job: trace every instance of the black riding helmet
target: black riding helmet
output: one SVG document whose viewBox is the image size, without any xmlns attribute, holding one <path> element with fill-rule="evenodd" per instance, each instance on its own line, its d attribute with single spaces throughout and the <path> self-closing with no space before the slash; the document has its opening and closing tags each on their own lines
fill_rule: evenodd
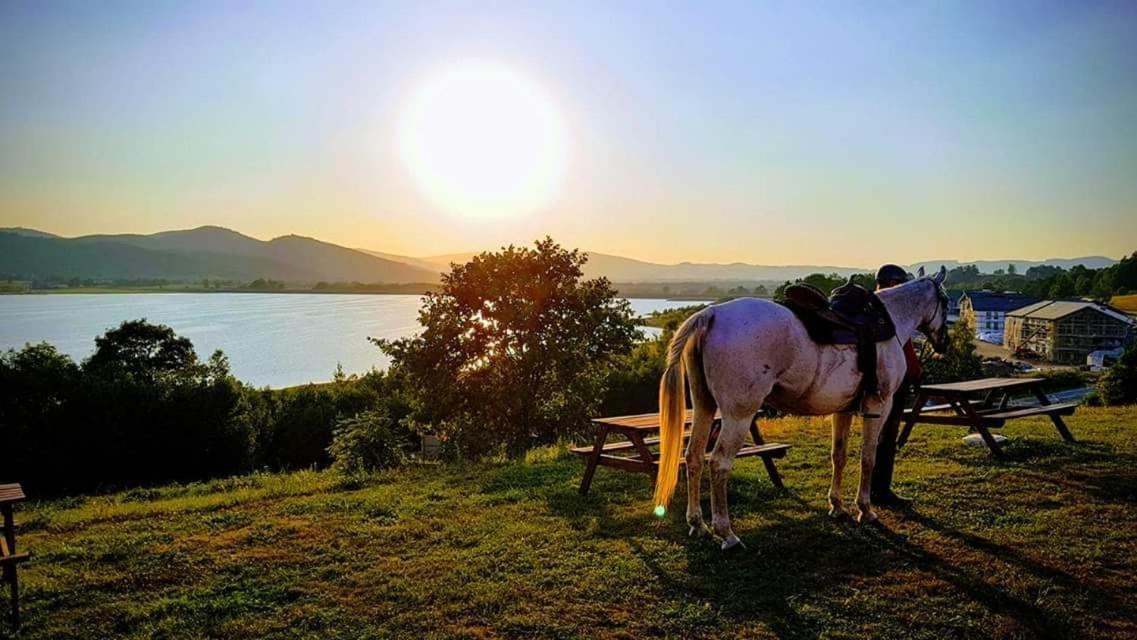
<svg viewBox="0 0 1137 640">
<path fill-rule="evenodd" d="M 881 286 L 886 286 L 895 283 L 902 283 L 909 280 L 909 275 L 904 269 L 897 265 L 893 264 L 885 264 L 878 269 L 875 279 L 877 284 Z"/>
</svg>

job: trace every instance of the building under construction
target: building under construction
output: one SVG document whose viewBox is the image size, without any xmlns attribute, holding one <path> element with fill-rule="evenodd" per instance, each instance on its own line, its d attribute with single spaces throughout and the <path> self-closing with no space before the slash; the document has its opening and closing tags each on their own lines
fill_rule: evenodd
<svg viewBox="0 0 1137 640">
<path fill-rule="evenodd" d="M 1133 329 L 1133 320 L 1126 315 L 1106 305 L 1090 301 L 1058 301 L 1050 300 L 1036 303 L 1007 313 L 1004 332 L 1004 345 L 1018 355 L 1033 355 L 1049 361 L 1065 364 L 1085 364 L 1088 353 L 1120 347 L 1128 340 Z"/>
</svg>

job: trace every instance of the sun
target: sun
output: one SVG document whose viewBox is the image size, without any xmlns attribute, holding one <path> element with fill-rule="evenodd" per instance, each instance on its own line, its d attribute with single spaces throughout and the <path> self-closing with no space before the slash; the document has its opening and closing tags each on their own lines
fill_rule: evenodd
<svg viewBox="0 0 1137 640">
<path fill-rule="evenodd" d="M 538 84 L 500 64 L 479 61 L 459 63 L 443 69 L 428 77 L 410 97 L 398 121 L 399 152 L 417 188 L 431 203 L 454 215 L 484 218 L 513 217 L 532 213 L 548 205 L 555 197 L 564 178 L 568 154 L 568 137 L 564 120 L 552 99 Z"/>
</svg>

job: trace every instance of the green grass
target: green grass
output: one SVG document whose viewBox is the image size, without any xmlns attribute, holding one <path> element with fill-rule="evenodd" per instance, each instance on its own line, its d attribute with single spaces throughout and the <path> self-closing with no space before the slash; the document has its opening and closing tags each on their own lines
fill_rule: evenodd
<svg viewBox="0 0 1137 640">
<path fill-rule="evenodd" d="M 711 541 L 687 539 L 680 499 L 662 520 L 651 515 L 648 478 L 600 468 L 589 497 L 576 494 L 582 463 L 560 451 L 541 451 L 525 464 L 422 465 L 353 482 L 328 473 L 263 474 L 204 483 L 24 505 L 18 512 L 21 547 L 35 553 L 25 570 L 25 638 L 372 638 L 911 637 L 1135 637 L 1137 631 L 1137 408 L 1123 409 L 1082 409 L 1068 422 L 1081 444 L 1066 446 L 1044 420 L 1023 421 L 1003 430 L 1012 439 L 1005 462 L 990 459 L 984 450 L 960 445 L 961 429 L 920 425 L 898 461 L 899 488 L 919 501 L 910 513 L 882 511 L 882 526 L 862 527 L 825 517 L 828 464 L 828 424 L 820 419 L 791 419 L 765 424 L 766 437 L 795 445 L 781 466 L 790 493 L 775 492 L 757 459 L 739 460 L 730 489 L 734 527 L 749 550 L 723 555 Z M 850 500 L 858 464 L 850 462 L 845 494 Z"/>
</svg>

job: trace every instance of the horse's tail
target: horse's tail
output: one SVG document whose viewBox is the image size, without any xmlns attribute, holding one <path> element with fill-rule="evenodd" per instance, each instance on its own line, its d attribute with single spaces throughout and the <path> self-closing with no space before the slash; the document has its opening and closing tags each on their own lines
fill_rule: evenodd
<svg viewBox="0 0 1137 640">
<path fill-rule="evenodd" d="M 691 315 L 676 331 L 669 345 L 665 369 L 660 382 L 659 402 L 660 420 L 660 454 L 654 498 L 656 513 L 662 515 L 671 499 L 678 479 L 678 471 L 686 413 L 685 378 L 685 361 L 689 357 L 693 366 L 702 367 L 701 348 L 706 331 L 710 328 L 714 315 L 710 307 Z M 692 376 L 692 383 L 705 384 L 705 375 Z M 700 397 L 706 397 L 706 393 L 699 393 Z"/>
</svg>

